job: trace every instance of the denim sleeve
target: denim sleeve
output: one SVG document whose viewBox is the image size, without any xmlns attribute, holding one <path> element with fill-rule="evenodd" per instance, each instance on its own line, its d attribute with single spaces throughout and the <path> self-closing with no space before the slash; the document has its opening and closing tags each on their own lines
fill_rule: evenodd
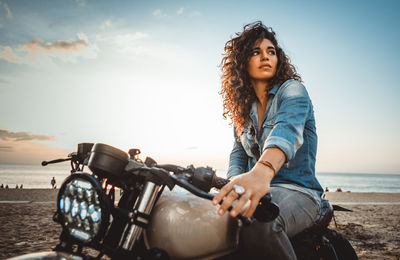
<svg viewBox="0 0 400 260">
<path fill-rule="evenodd" d="M 241 174 L 245 172 L 246 172 L 248 160 L 247 155 L 240 141 L 237 141 L 236 129 L 234 129 L 234 143 L 233 148 L 230 155 L 229 166 L 228 172 L 227 174 L 227 178 Z"/>
<path fill-rule="evenodd" d="M 279 148 L 286 154 L 286 162 L 294 158 L 296 151 L 300 148 L 303 143 L 303 134 L 306 121 L 312 108 L 312 104 L 304 85 L 297 81 L 293 81 L 284 87 L 277 94 L 279 105 L 277 113 L 276 123 L 264 143 L 264 149 L 275 147 Z"/>
</svg>

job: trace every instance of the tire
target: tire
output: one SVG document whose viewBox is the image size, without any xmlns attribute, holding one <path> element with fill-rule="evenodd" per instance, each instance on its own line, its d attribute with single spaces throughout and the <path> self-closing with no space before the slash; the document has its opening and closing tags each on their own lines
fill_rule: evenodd
<svg viewBox="0 0 400 260">
<path fill-rule="evenodd" d="M 354 249 L 348 240 L 335 230 L 327 229 L 324 235 L 329 241 L 332 245 L 337 255 L 339 260 L 358 260 L 358 257 Z"/>
</svg>

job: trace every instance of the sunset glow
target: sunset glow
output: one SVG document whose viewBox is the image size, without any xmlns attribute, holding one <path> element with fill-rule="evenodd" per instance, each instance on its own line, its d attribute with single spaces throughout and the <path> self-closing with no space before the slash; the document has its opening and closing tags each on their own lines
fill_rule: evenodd
<svg viewBox="0 0 400 260">
<path fill-rule="evenodd" d="M 163 163 L 209 165 L 219 169 L 226 169 L 233 142 L 233 131 L 228 121 L 222 118 L 222 101 L 219 95 L 221 78 L 219 65 L 225 42 L 247 23 L 260 20 L 276 31 L 278 39 L 303 78 L 314 105 L 319 138 L 317 171 L 399 173 L 400 119 L 399 91 L 397 77 L 400 67 L 398 17 L 399 1 L 307 2 L 225 1 L 118 1 L 45 1 L 0 1 L 0 163 L 38 163 L 42 160 L 64 156 L 75 150 L 78 142 L 102 142 L 127 150 L 134 147 L 142 149 L 143 157 L 150 156 Z"/>
</svg>

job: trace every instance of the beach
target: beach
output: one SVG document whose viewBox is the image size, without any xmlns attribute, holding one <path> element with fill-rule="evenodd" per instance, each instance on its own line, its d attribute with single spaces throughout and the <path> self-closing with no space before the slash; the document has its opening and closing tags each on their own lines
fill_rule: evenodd
<svg viewBox="0 0 400 260">
<path fill-rule="evenodd" d="M 330 224 L 330 228 L 335 229 L 348 239 L 357 252 L 359 259 L 400 259 L 400 193 L 360 193 L 338 192 L 330 192 L 326 194 L 326 198 L 332 203 L 354 211 L 350 212 L 335 211 L 336 227 L 333 220 Z"/>
<path fill-rule="evenodd" d="M 329 227 L 338 231 L 348 239 L 354 247 L 360 259 L 400 259 L 400 193 L 366 193 L 344 192 L 327 192 L 326 197 L 330 202 L 352 210 L 354 212 L 335 212 L 336 226 L 333 220 Z M 39 251 L 50 250 L 57 244 L 61 228 L 59 224 L 53 222 L 52 217 L 56 208 L 56 199 L 58 190 L 44 189 L 0 189 L 0 260 L 26 253 Z"/>
</svg>

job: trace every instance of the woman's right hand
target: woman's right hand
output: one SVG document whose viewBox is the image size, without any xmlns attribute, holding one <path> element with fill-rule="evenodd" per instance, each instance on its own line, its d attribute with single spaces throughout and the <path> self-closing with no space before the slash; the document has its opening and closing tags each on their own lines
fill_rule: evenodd
<svg viewBox="0 0 400 260">
<path fill-rule="evenodd" d="M 222 199 L 223 201 L 217 213 L 222 216 L 230 206 L 232 206 L 233 202 L 238 199 L 238 201 L 233 208 L 230 213 L 232 217 L 235 217 L 244 210 L 243 216 L 247 217 L 251 217 L 256 209 L 260 200 L 265 194 L 269 192 L 270 183 L 275 173 L 270 169 L 261 165 L 256 165 L 251 171 L 230 178 L 231 182 L 225 185 L 213 199 L 213 204 L 217 205 Z M 245 189 L 245 193 L 239 197 L 239 196 L 233 189 L 235 185 L 240 185 Z M 245 210 L 245 206 L 250 200 L 250 206 Z"/>
</svg>

